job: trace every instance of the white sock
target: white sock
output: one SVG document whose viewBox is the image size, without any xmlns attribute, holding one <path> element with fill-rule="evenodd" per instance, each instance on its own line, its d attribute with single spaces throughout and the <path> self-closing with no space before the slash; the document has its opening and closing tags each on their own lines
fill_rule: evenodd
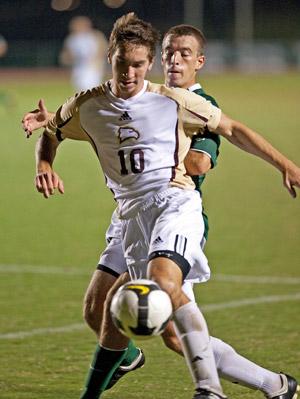
<svg viewBox="0 0 300 399">
<path fill-rule="evenodd" d="M 282 382 L 279 374 L 273 372 L 259 366 L 238 354 L 231 346 L 219 339 L 211 336 L 211 343 L 213 351 L 218 372 L 221 377 L 225 379 L 248 387 L 252 389 L 256 389 L 260 390 L 270 397 L 273 393 L 279 391 L 282 386 Z"/>
<path fill-rule="evenodd" d="M 204 318 L 197 305 L 195 302 L 190 302 L 177 309 L 174 313 L 174 322 L 177 330 L 177 334 L 180 339 L 186 361 L 192 375 L 196 387 L 210 390 L 218 392 L 222 394 L 222 390 L 217 371 L 214 357 L 206 323 Z"/>
</svg>

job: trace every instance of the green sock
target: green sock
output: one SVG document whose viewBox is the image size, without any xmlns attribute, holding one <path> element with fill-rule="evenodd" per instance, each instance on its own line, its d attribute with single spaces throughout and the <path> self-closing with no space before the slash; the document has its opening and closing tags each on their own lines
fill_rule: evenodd
<svg viewBox="0 0 300 399">
<path fill-rule="evenodd" d="M 103 391 L 104 391 L 114 372 L 119 366 L 123 360 L 127 349 L 118 351 L 110 350 L 97 345 L 93 360 L 87 377 L 84 391 L 80 398 L 81 399 L 98 399 Z"/>
<path fill-rule="evenodd" d="M 121 363 L 122 366 L 129 366 L 137 357 L 139 353 L 139 349 L 135 346 L 132 340 L 130 340 L 128 345 L 127 350 L 124 357 L 122 362 Z"/>
</svg>

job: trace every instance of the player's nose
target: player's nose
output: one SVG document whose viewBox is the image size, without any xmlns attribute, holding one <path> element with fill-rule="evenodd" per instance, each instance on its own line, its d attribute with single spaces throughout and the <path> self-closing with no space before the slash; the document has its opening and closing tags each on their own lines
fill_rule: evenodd
<svg viewBox="0 0 300 399">
<path fill-rule="evenodd" d="M 174 52 L 171 57 L 171 63 L 174 64 L 179 64 L 180 58 L 180 52 L 178 51 L 174 51 Z"/>
<path fill-rule="evenodd" d="M 134 67 L 130 66 L 128 66 L 126 73 L 127 77 L 130 78 L 134 76 L 135 72 L 135 71 Z"/>
</svg>

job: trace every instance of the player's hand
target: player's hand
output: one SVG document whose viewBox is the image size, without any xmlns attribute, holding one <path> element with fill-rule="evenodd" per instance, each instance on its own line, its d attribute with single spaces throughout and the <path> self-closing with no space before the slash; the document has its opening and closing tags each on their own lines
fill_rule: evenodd
<svg viewBox="0 0 300 399">
<path fill-rule="evenodd" d="M 37 191 L 43 194 L 44 198 L 48 198 L 52 195 L 54 194 L 56 189 L 62 194 L 64 194 L 64 185 L 62 179 L 53 171 L 51 167 L 47 168 L 47 169 L 37 172 L 35 179 L 35 184 Z"/>
<path fill-rule="evenodd" d="M 300 188 L 300 168 L 295 165 L 294 163 L 290 162 L 288 166 L 283 172 L 283 183 L 293 198 L 296 198 L 297 194 L 295 188 L 296 187 Z"/>
<path fill-rule="evenodd" d="M 22 121 L 22 127 L 25 132 L 27 138 L 29 138 L 32 134 L 32 132 L 38 129 L 47 125 L 49 118 L 50 120 L 50 115 L 44 103 L 44 99 L 40 99 L 38 103 L 38 109 L 36 109 L 24 115 Z"/>
</svg>

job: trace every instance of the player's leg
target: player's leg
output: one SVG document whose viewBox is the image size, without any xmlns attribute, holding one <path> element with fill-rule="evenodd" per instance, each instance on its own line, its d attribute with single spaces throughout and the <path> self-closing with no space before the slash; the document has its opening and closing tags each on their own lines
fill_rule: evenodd
<svg viewBox="0 0 300 399">
<path fill-rule="evenodd" d="M 113 213 L 110 226 L 107 231 L 106 236 L 107 246 L 101 255 L 97 269 L 93 275 L 85 295 L 84 304 L 84 317 L 87 323 L 96 334 L 99 340 L 104 310 L 104 304 L 108 293 L 115 283 L 120 275 L 127 271 L 127 267 L 123 253 L 120 234 L 121 230 L 120 222 L 115 213 Z M 120 366 L 120 370 L 116 369 L 114 362 L 112 368 L 116 373 L 110 373 L 112 379 L 107 383 L 106 390 L 112 386 L 125 374 L 123 370 L 130 371 L 143 366 L 145 360 L 142 351 L 134 345 L 132 341 L 129 341 L 126 351 Z M 100 377 L 96 370 L 93 374 L 93 369 L 91 369 L 86 380 L 85 398 L 94 398 L 94 391 L 97 392 L 98 388 L 105 384 L 108 377 Z M 97 366 L 101 363 L 104 351 L 97 342 L 96 349 L 94 353 L 92 364 Z M 93 375 L 98 375 L 96 383 Z"/>
<path fill-rule="evenodd" d="M 223 397 L 223 392 L 220 383 L 211 346 L 206 322 L 200 310 L 195 302 L 190 301 L 181 289 L 182 275 L 181 268 L 173 261 L 164 257 L 156 257 L 151 260 L 149 264 L 149 278 L 157 282 L 163 290 L 169 294 L 172 302 L 174 311 L 173 315 L 174 323 L 178 331 L 183 352 L 197 389 L 202 391 L 211 392 L 215 393 Z"/>
<path fill-rule="evenodd" d="M 206 257 L 201 250 L 200 244 L 203 235 L 204 227 L 201 211 L 201 201 L 199 195 L 195 192 L 180 191 L 174 191 L 174 195 L 167 198 L 166 205 L 164 209 L 158 203 L 159 216 L 156 221 L 150 240 L 148 276 L 155 281 L 170 295 L 174 310 L 173 317 L 185 358 L 196 386 L 195 398 L 207 397 L 211 395 L 216 398 L 224 396 L 219 379 L 212 350 L 206 321 L 196 303 L 190 301 L 181 288 L 182 283 L 187 276 L 197 278 L 204 281 L 209 278 L 210 272 Z"/>
<path fill-rule="evenodd" d="M 83 311 L 83 315 L 86 322 L 90 328 L 94 331 L 99 339 L 102 320 L 104 304 L 108 292 L 111 288 L 117 279 L 119 275 L 110 268 L 111 272 L 99 270 L 97 269 L 94 273 L 92 277 L 88 287 L 84 298 Z"/>
<path fill-rule="evenodd" d="M 170 349 L 180 355 L 183 356 L 183 354 L 180 341 L 176 334 L 173 321 L 170 321 L 161 335 L 165 345 Z M 191 301 L 195 301 L 195 298 L 193 290 L 193 283 L 185 281 L 183 285 L 182 284 L 182 289 L 186 295 Z"/>
<path fill-rule="evenodd" d="M 215 337 L 211 337 L 212 346 L 218 371 L 221 377 L 232 382 L 245 386 L 254 390 L 259 390 L 264 393 L 267 398 L 282 399 L 293 398 L 298 388 L 299 389 L 297 382 L 294 378 L 281 373 L 275 373 L 254 363 L 237 353 L 230 345 Z"/>
<path fill-rule="evenodd" d="M 116 281 L 107 295 L 104 307 L 104 313 L 98 349 L 95 354 L 90 369 L 83 394 L 81 395 L 81 399 L 98 399 L 106 387 L 115 371 L 120 365 L 126 355 L 129 339 L 119 332 L 112 322 L 109 309 L 111 300 L 114 294 L 120 286 L 127 282 L 129 278 L 128 273 L 123 273 Z"/>
<path fill-rule="evenodd" d="M 96 270 L 94 273 L 85 296 L 84 305 L 84 317 L 87 323 L 96 334 L 99 340 L 101 326 L 104 310 L 104 305 L 107 294 L 117 279 L 118 278 L 108 272 L 105 272 L 101 270 Z M 111 379 L 107 385 L 106 389 L 110 389 L 114 385 L 115 385 L 120 378 L 127 373 L 143 366 L 145 362 L 145 358 L 141 349 L 136 347 L 130 339 L 126 352 L 126 354 L 121 363 L 119 369 L 116 370 Z M 101 356 L 99 343 L 97 343 L 93 358 L 93 363 L 98 363 Z M 86 385 L 89 385 L 89 378 L 87 378 Z M 101 382 L 99 378 L 99 383 Z"/>
<path fill-rule="evenodd" d="M 211 342 L 218 373 L 220 377 L 236 384 L 242 385 L 254 390 L 259 390 L 269 398 L 277 398 L 279 392 L 283 395 L 281 399 L 293 397 L 298 388 L 299 389 L 297 381 L 293 377 L 280 373 L 280 374 L 264 368 L 258 365 L 237 353 L 233 347 L 219 339 L 211 336 Z M 163 340 L 167 347 L 179 354 L 183 355 L 179 339 L 177 338 L 173 322 L 170 322 L 162 335 Z M 184 291 L 191 301 L 195 300 L 191 282 L 186 281 L 182 287 Z"/>
</svg>

